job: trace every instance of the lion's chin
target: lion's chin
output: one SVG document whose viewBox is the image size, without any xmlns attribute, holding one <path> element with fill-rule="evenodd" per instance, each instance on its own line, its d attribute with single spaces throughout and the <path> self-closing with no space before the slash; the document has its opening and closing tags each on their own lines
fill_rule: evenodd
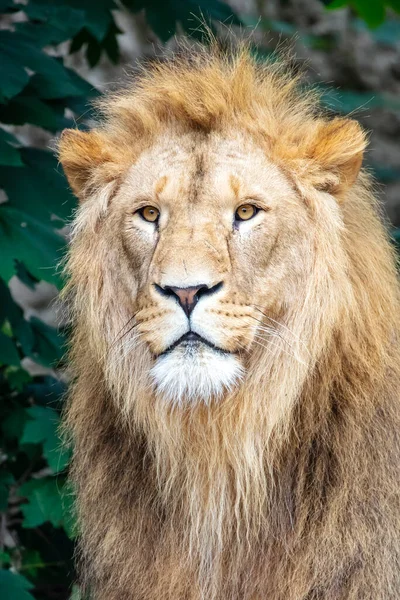
<svg viewBox="0 0 400 600">
<path fill-rule="evenodd" d="M 150 373 L 157 395 L 162 397 L 167 401 L 175 405 L 193 404 L 201 402 L 208 404 L 214 400 L 220 400 L 224 395 L 235 387 L 243 378 L 244 370 L 240 361 L 235 355 L 214 350 L 202 344 L 196 344 L 195 347 L 184 345 L 179 345 L 171 351 L 158 357 Z"/>
</svg>

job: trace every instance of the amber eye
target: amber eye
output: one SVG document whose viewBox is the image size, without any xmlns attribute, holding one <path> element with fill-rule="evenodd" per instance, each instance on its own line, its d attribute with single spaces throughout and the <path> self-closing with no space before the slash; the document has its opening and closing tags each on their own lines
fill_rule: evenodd
<svg viewBox="0 0 400 600">
<path fill-rule="evenodd" d="M 251 204 L 244 204 L 240 206 L 239 206 L 235 213 L 235 220 L 241 221 L 245 221 L 250 219 L 254 217 L 257 213 L 259 209 L 255 206 Z"/>
<path fill-rule="evenodd" d="M 160 215 L 160 211 L 156 208 L 152 206 L 146 206 L 138 210 L 140 215 L 145 221 L 152 222 L 154 223 L 158 221 Z"/>
</svg>

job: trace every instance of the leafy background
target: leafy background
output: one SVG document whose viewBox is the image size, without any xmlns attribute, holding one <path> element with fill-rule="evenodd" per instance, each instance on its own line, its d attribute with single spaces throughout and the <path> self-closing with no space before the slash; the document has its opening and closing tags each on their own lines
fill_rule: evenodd
<svg viewBox="0 0 400 600">
<path fill-rule="evenodd" d="M 0 595 L 3 600 L 79 600 L 79 589 L 74 583 L 73 553 L 74 539 L 73 495 L 67 484 L 69 452 L 61 446 L 58 429 L 67 380 L 63 358 L 68 333 L 66 327 L 54 328 L 54 320 L 29 309 L 27 297 L 40 297 L 43 289 L 55 289 L 63 285 L 57 266 L 65 251 L 67 222 L 76 204 L 50 148 L 50 140 L 65 127 L 86 126 L 90 120 L 89 100 L 100 94 L 105 79 L 121 72 L 126 61 L 138 55 L 154 53 L 154 46 L 173 43 L 173 34 L 201 38 L 198 17 L 211 21 L 216 31 L 226 35 L 226 23 L 246 29 L 257 26 L 253 39 L 264 59 L 285 39 L 298 32 L 296 48 L 304 59 L 319 57 L 321 64 L 329 63 L 332 52 L 341 57 L 334 83 L 342 84 L 341 88 L 324 86 L 324 100 L 333 110 L 346 113 L 365 105 L 375 116 L 375 125 L 382 130 L 400 128 L 400 103 L 393 83 L 380 92 L 375 85 L 347 74 L 348 81 L 342 79 L 341 63 L 349 69 L 352 61 L 347 42 L 353 36 L 366 36 L 382 53 L 399 58 L 400 22 L 400 0 L 335 0 L 331 2 L 310 1 L 318 14 L 342 14 L 346 32 L 340 34 L 302 22 L 308 13 L 307 2 L 281 1 L 241 3 L 210 0 L 30 0 L 23 2 L 0 0 L 0 216 Z M 400 166 L 376 160 L 373 153 L 368 162 L 380 181 L 399 190 Z M 133 51 L 122 34 L 124 26 L 141 45 Z M 314 68 L 309 80 L 321 80 Z"/>
</svg>

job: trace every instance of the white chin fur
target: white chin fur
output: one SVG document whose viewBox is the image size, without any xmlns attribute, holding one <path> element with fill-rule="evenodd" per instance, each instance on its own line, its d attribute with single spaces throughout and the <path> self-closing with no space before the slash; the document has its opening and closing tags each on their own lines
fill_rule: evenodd
<svg viewBox="0 0 400 600">
<path fill-rule="evenodd" d="M 217 399 L 241 380 L 243 376 L 243 367 L 235 356 L 216 351 L 204 345 L 196 346 L 179 346 L 170 352 L 159 357 L 152 368 L 150 373 L 158 394 L 173 404 L 180 405 L 187 403 L 203 402 L 207 404 L 213 399 Z"/>
</svg>

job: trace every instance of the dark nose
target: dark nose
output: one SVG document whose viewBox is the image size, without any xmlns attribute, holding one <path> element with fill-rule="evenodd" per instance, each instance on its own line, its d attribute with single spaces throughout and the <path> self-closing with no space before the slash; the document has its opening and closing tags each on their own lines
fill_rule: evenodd
<svg viewBox="0 0 400 600">
<path fill-rule="evenodd" d="M 219 290 L 222 286 L 222 282 L 221 282 L 211 287 L 205 284 L 201 284 L 197 286 L 181 288 L 183 287 L 167 286 L 163 287 L 156 284 L 155 285 L 156 290 L 162 295 L 167 296 L 174 297 L 182 308 L 187 316 L 188 318 L 201 297 L 213 294 Z"/>
</svg>

